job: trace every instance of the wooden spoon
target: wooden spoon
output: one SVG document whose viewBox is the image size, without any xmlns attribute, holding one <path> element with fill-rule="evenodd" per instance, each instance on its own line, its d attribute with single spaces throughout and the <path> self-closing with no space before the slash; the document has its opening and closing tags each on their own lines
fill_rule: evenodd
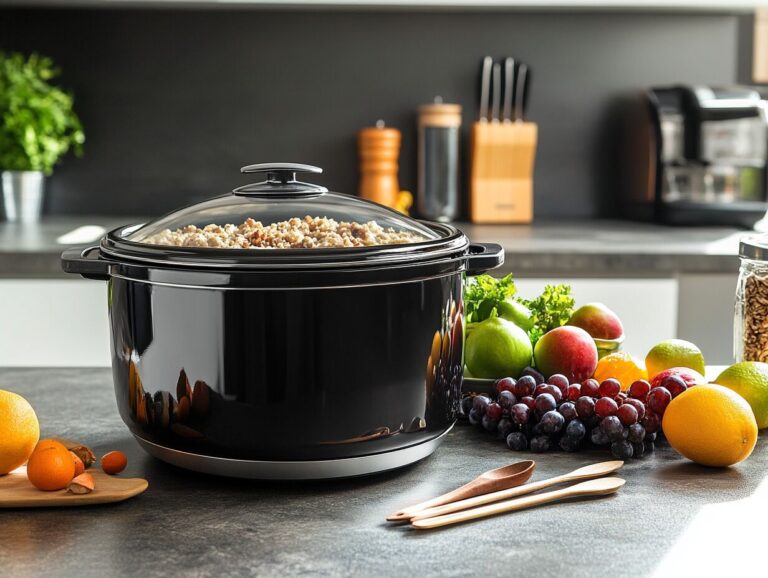
<svg viewBox="0 0 768 578">
<path fill-rule="evenodd" d="M 520 486 L 466 499 L 437 507 L 432 507 L 420 511 L 411 517 L 412 522 L 418 520 L 439 516 L 498 501 L 530 493 L 558 484 L 600 477 L 615 472 L 623 466 L 624 461 L 608 461 L 582 467 L 566 474 Z"/>
<path fill-rule="evenodd" d="M 561 500 L 577 497 L 608 495 L 617 492 L 625 483 L 624 479 L 613 477 L 587 481 L 565 488 L 540 494 L 505 501 L 451 514 L 413 521 L 411 526 L 418 529 L 430 529 L 490 516 L 502 513 L 520 510 Z"/>
<path fill-rule="evenodd" d="M 450 492 L 429 500 L 403 509 L 388 516 L 387 521 L 403 521 L 410 520 L 416 513 L 426 509 L 488 493 L 518 486 L 528 481 L 533 473 L 535 466 L 535 462 L 531 460 L 524 460 L 519 462 L 485 472 L 470 482 Z"/>
</svg>

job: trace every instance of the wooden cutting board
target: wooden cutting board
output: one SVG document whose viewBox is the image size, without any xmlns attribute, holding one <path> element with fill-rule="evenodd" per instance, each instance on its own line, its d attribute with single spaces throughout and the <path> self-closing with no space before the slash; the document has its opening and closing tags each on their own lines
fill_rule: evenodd
<svg viewBox="0 0 768 578">
<path fill-rule="evenodd" d="M 98 469 L 92 468 L 87 471 L 94 477 L 95 489 L 91 493 L 78 495 L 69 493 L 65 490 L 55 491 L 41 491 L 35 488 L 29 481 L 26 474 L 26 467 L 23 466 L 0 478 L 0 508 L 62 507 L 71 506 L 79 506 L 110 503 L 124 501 L 145 491 L 148 486 L 147 480 L 138 478 L 126 478 L 108 475 Z"/>
</svg>

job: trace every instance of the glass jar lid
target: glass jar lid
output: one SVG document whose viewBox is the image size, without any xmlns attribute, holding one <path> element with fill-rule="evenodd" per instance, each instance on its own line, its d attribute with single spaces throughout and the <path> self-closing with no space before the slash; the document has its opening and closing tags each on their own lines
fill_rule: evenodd
<svg viewBox="0 0 768 578">
<path fill-rule="evenodd" d="M 266 173 L 266 181 L 240 186 L 230 193 L 180 209 L 126 233 L 123 240 L 170 250 L 181 247 L 185 250 L 244 249 L 348 249 L 388 245 L 406 245 L 431 241 L 442 238 L 436 230 L 392 209 L 354 196 L 328 191 L 325 187 L 296 180 L 296 172 L 321 173 L 322 169 L 313 166 L 289 163 L 268 163 L 245 166 L 240 171 L 244 173 Z"/>
<path fill-rule="evenodd" d="M 740 241 L 739 251 L 739 255 L 741 258 L 759 261 L 768 261 L 768 234 L 764 234 L 747 237 Z"/>
</svg>

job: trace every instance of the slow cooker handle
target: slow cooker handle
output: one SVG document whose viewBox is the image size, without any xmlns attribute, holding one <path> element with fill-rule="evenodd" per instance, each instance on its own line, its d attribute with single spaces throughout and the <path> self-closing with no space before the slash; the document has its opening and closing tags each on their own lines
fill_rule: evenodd
<svg viewBox="0 0 768 578">
<path fill-rule="evenodd" d="M 467 267 L 466 271 L 468 275 L 477 275 L 489 270 L 496 268 L 503 264 L 504 260 L 504 250 L 501 245 L 494 243 L 472 243 L 469 247 L 469 252 L 466 258 L 467 262 Z"/>
<path fill-rule="evenodd" d="M 88 246 L 86 247 L 73 247 L 66 249 L 62 254 L 61 259 L 63 271 L 67 273 L 78 274 L 85 278 L 90 279 L 107 281 L 110 279 L 109 270 L 110 261 L 102 259 L 97 252 L 100 246 Z M 96 251 L 96 257 L 92 256 Z"/>
</svg>

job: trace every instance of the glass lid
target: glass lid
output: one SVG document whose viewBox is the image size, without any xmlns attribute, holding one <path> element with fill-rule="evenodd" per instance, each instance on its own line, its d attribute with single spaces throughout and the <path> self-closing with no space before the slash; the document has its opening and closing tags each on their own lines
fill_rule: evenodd
<svg viewBox="0 0 768 578">
<path fill-rule="evenodd" d="M 183 208 L 133 230 L 125 236 L 124 240 L 164 248 L 245 249 L 326 249 L 366 247 L 420 243 L 443 238 L 437 231 L 405 215 L 386 207 L 354 196 L 328 191 L 325 187 L 298 181 L 296 172 L 321 173 L 322 169 L 313 166 L 289 163 L 268 163 L 245 166 L 240 171 L 244 173 L 266 173 L 266 181 L 242 186 L 225 195 Z"/>
</svg>

